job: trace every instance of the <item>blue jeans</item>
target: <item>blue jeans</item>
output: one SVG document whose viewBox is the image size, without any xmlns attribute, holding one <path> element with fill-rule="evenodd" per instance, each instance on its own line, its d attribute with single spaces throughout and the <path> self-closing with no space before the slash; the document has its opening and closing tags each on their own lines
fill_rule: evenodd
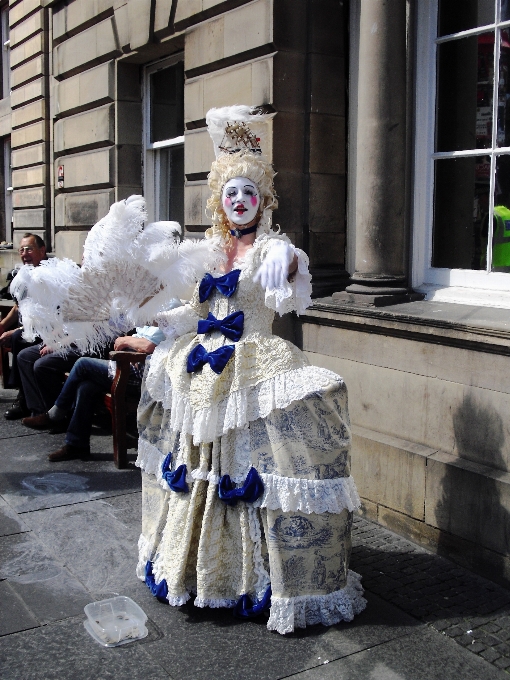
<svg viewBox="0 0 510 680">
<path fill-rule="evenodd" d="M 94 413 L 100 397 L 111 390 L 112 379 L 108 374 L 109 361 L 105 360 L 86 357 L 80 357 L 74 365 L 55 403 L 58 408 L 66 412 L 70 412 L 74 408 L 73 414 L 66 435 L 66 443 L 78 447 L 88 447 L 90 443 L 90 437 Z"/>
</svg>

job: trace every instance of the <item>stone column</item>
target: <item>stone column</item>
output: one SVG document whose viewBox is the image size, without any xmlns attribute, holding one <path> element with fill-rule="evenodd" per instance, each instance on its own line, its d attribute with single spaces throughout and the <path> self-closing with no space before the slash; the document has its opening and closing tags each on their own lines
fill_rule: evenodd
<svg viewBox="0 0 510 680">
<path fill-rule="evenodd" d="M 350 115 L 357 115 L 355 222 L 355 271 L 345 292 L 333 296 L 345 301 L 374 305 L 389 304 L 408 298 L 407 278 L 406 193 L 406 169 L 407 109 L 406 86 L 407 82 L 406 45 L 407 35 L 406 0 L 360 0 L 358 109 Z"/>
</svg>

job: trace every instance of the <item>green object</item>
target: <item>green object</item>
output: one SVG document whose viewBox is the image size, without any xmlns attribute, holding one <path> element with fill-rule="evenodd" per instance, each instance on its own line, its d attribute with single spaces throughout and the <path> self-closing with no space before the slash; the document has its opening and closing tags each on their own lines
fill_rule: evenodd
<svg viewBox="0 0 510 680">
<path fill-rule="evenodd" d="M 506 267 L 510 266 L 510 209 L 505 206 L 502 205 L 494 207 L 494 211 L 495 227 L 493 237 L 493 241 L 492 264 L 493 268 L 500 267 Z"/>
</svg>

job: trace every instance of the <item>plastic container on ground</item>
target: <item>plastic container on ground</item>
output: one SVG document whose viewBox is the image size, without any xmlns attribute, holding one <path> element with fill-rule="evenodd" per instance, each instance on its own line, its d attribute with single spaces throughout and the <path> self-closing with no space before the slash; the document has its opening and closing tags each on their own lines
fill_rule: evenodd
<svg viewBox="0 0 510 680">
<path fill-rule="evenodd" d="M 132 600 L 124 595 L 91 603 L 85 606 L 84 610 L 87 616 L 84 626 L 89 633 L 97 642 L 106 647 L 113 647 L 146 637 L 148 633 L 145 624 L 147 617 L 143 610 Z"/>
</svg>

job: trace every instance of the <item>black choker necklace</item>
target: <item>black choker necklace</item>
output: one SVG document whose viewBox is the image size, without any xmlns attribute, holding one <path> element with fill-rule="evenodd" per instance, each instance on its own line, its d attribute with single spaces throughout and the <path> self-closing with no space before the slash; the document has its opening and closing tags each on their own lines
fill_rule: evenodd
<svg viewBox="0 0 510 680">
<path fill-rule="evenodd" d="M 253 233 L 257 230 L 258 226 L 258 223 L 253 226 L 242 230 L 237 228 L 233 229 L 230 230 L 230 234 L 235 237 L 239 239 L 243 236 L 246 235 Z"/>
</svg>

